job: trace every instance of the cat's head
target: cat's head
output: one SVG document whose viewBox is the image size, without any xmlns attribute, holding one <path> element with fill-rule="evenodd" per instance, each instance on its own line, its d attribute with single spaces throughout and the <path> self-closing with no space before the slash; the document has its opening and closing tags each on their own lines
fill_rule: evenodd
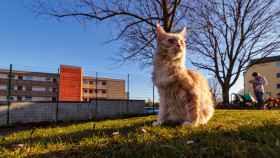
<svg viewBox="0 0 280 158">
<path fill-rule="evenodd" d="M 184 37 L 186 33 L 186 28 L 183 29 L 179 34 L 167 33 L 164 30 L 160 25 L 157 25 L 157 49 L 156 53 L 162 57 L 168 59 L 177 59 L 183 57 L 185 57 L 186 50 L 185 39 Z"/>
</svg>

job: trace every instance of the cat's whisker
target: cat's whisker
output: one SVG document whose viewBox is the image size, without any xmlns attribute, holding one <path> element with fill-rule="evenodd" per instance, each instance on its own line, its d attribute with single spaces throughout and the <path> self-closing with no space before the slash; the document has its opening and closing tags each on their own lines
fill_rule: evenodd
<svg viewBox="0 0 280 158">
<path fill-rule="evenodd" d="M 173 49 L 167 46 L 163 47 L 165 46 L 161 46 L 161 48 L 168 49 Z"/>
</svg>

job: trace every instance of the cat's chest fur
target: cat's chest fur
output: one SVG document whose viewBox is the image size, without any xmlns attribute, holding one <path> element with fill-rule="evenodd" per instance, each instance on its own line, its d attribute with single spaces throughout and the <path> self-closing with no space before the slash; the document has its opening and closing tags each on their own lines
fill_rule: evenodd
<svg viewBox="0 0 280 158">
<path fill-rule="evenodd" d="M 164 87 L 169 85 L 173 83 L 180 75 L 180 74 L 183 70 L 184 69 L 177 66 L 173 66 L 169 67 L 165 66 L 160 66 L 162 67 L 155 68 L 153 72 L 153 81 L 156 86 L 160 87 Z"/>
</svg>

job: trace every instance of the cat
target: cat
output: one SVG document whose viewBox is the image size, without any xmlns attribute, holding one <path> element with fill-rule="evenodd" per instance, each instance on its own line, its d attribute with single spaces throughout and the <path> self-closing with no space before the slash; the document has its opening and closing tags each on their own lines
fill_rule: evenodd
<svg viewBox="0 0 280 158">
<path fill-rule="evenodd" d="M 157 47 L 153 59 L 153 65 L 152 80 L 155 86 L 157 86 L 160 98 L 158 120 L 152 124 L 155 126 L 167 122 L 185 122 L 182 124 L 192 126 L 196 126 L 200 124 L 206 124 L 212 116 L 214 112 L 213 95 L 209 89 L 207 81 L 202 74 L 192 70 L 186 70 L 185 64 L 186 50 L 186 46 L 184 37 L 186 33 L 186 27 L 178 34 L 166 33 L 160 25 L 157 25 Z"/>
</svg>

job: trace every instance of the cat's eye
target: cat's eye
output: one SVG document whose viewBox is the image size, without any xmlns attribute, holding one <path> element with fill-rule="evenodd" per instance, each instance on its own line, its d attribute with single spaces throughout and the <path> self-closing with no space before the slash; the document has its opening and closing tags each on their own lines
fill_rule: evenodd
<svg viewBox="0 0 280 158">
<path fill-rule="evenodd" d="M 183 45 L 185 43 L 183 41 L 179 41 L 181 42 L 179 43 Z"/>
<path fill-rule="evenodd" d="M 171 39 L 169 39 L 168 42 L 172 44 L 175 42 Z"/>
</svg>

